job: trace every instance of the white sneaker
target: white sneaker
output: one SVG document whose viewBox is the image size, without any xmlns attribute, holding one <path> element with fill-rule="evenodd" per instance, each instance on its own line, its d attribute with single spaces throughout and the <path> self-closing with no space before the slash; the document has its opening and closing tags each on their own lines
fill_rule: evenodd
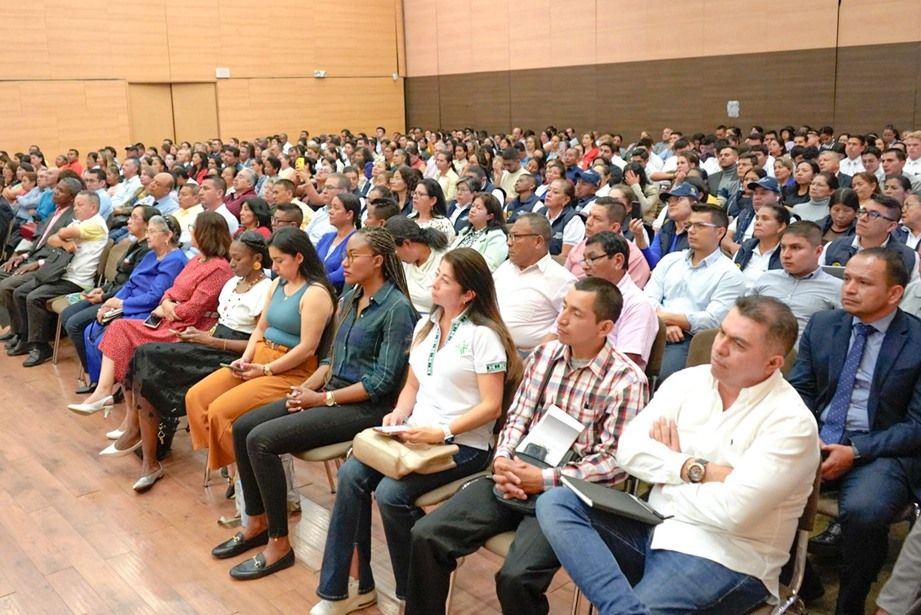
<svg viewBox="0 0 921 615">
<path fill-rule="evenodd" d="M 350 588 L 349 597 L 343 600 L 333 601 L 323 599 L 311 608 L 308 615 L 343 615 L 364 609 L 376 603 L 376 591 L 374 590 L 364 594 L 358 594 L 357 591 L 353 592 L 350 582 Z"/>
</svg>

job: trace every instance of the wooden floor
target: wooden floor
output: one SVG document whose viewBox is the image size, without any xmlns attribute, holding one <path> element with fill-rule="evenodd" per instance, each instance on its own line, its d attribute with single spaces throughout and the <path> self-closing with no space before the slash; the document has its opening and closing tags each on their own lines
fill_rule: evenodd
<svg viewBox="0 0 921 615">
<path fill-rule="evenodd" d="M 217 518 L 234 514 L 234 501 L 224 499 L 225 484 L 217 477 L 209 488 L 202 488 L 204 453 L 191 450 L 187 432 L 178 433 L 166 463 L 167 475 L 148 494 L 138 495 L 131 488 L 139 473 L 139 461 L 134 455 L 113 459 L 100 458 L 97 452 L 108 444 L 103 434 L 118 425 L 125 406 L 117 406 L 111 417 L 82 417 L 66 411 L 66 404 L 72 402 L 78 367 L 72 348 L 65 341 L 60 364 L 21 368 L 22 357 L 10 358 L 0 351 L 0 538 L 0 613 L 48 614 L 79 613 L 164 613 L 239 614 L 305 613 L 316 600 L 315 592 L 332 499 L 321 464 L 296 463 L 296 478 L 303 512 L 291 519 L 291 533 L 298 560 L 295 567 L 255 582 L 234 582 L 226 571 L 241 559 L 220 561 L 210 557 L 210 549 L 236 532 L 217 525 Z M 499 612 L 492 579 L 500 560 L 482 550 L 467 559 L 458 574 L 452 614 L 486 615 Z M 379 604 L 362 613 L 397 613 L 392 575 L 376 509 L 373 552 Z M 561 572 L 550 587 L 551 613 L 568 613 L 573 586 Z M 830 612 L 833 602 L 828 597 L 812 613 Z M 825 570 L 822 577 L 832 581 L 833 571 Z"/>
</svg>

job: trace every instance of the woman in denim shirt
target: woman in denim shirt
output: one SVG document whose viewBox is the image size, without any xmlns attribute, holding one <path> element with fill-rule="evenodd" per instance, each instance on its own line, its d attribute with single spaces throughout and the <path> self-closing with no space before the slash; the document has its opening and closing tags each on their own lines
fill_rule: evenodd
<svg viewBox="0 0 921 615">
<path fill-rule="evenodd" d="M 279 455 L 350 440 L 361 430 L 379 424 L 392 409 L 407 362 L 407 353 L 417 316 L 408 297 L 405 279 L 392 236 L 382 228 L 365 228 L 350 236 L 343 262 L 345 282 L 353 287 L 340 301 L 337 316 L 337 328 L 329 355 L 306 381 L 290 393 L 287 400 L 274 402 L 243 415 L 233 425 L 234 448 L 249 523 L 244 530 L 212 551 L 216 558 L 234 557 L 254 547 L 269 544 L 265 551 L 233 567 L 230 575 L 240 579 L 257 578 L 294 565 L 294 552 L 288 540 L 286 493 L 287 485 Z"/>
</svg>

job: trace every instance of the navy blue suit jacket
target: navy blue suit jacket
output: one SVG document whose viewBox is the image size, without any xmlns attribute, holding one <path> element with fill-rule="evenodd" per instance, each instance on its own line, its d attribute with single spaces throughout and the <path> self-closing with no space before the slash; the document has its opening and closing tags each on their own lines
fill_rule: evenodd
<svg viewBox="0 0 921 615">
<path fill-rule="evenodd" d="M 850 437 L 860 454 L 862 463 L 880 457 L 895 457 L 901 459 L 916 495 L 921 499 L 921 321 L 899 309 L 885 336 L 875 368 L 868 406 L 869 432 Z M 848 350 L 853 316 L 842 310 L 829 310 L 815 313 L 803 333 L 796 362 L 788 379 L 817 418 L 833 397 Z"/>
</svg>

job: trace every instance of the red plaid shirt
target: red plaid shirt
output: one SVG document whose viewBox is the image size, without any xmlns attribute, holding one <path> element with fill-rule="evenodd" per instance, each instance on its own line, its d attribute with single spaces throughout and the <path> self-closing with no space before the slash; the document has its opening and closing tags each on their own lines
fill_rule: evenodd
<svg viewBox="0 0 921 615">
<path fill-rule="evenodd" d="M 512 457 L 517 446 L 527 433 L 544 415 L 547 407 L 554 404 L 586 426 L 573 445 L 577 459 L 562 466 L 543 470 L 544 484 L 548 486 L 560 485 L 560 473 L 593 482 L 614 484 L 623 480 L 627 474 L 615 462 L 618 439 L 624 427 L 648 402 L 648 387 L 645 375 L 631 360 L 616 350 L 608 341 L 587 366 L 579 368 L 573 367 L 570 347 L 553 341 L 537 347 L 527 361 L 523 379 L 509 410 L 507 421 L 499 436 L 496 456 Z M 539 389 L 548 369 L 552 369 L 542 399 L 538 399 Z"/>
</svg>

